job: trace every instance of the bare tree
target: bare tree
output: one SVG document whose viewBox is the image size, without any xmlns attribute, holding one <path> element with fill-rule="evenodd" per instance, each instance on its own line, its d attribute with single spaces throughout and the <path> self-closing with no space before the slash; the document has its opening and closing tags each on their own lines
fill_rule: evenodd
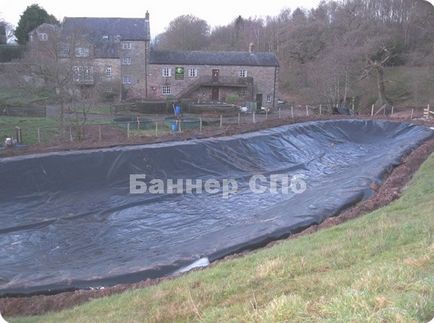
<svg viewBox="0 0 434 323">
<path fill-rule="evenodd" d="M 158 35 L 155 46 L 159 49 L 174 50 L 198 50 L 206 48 L 208 45 L 210 28 L 206 21 L 191 15 L 185 15 L 176 18 L 172 21 L 170 23 L 166 31 L 162 34 Z"/>
<path fill-rule="evenodd" d="M 48 38 L 43 41 L 35 40 L 31 42 L 25 57 L 22 62 L 31 76 L 30 81 L 26 85 L 30 89 L 42 88 L 46 91 L 52 93 L 54 99 L 59 105 L 59 120 L 61 128 L 65 128 L 67 121 L 77 130 L 76 138 L 82 139 L 84 126 L 88 120 L 87 114 L 101 99 L 106 85 L 100 77 L 100 71 L 93 66 L 92 52 L 92 45 L 86 38 L 85 34 L 79 30 L 63 35 L 55 25 L 45 25 L 45 30 L 48 34 Z"/>
<path fill-rule="evenodd" d="M 7 22 L 3 19 L 0 16 L 0 44 L 7 44 L 14 36 L 14 29 L 13 25 Z"/>
<path fill-rule="evenodd" d="M 388 98 L 386 94 L 385 68 L 392 59 L 393 55 L 392 51 L 385 46 L 383 46 L 378 50 L 374 52 L 376 53 L 369 55 L 368 53 L 366 56 L 366 65 L 362 75 L 361 80 L 367 77 L 374 72 L 377 86 L 377 100 L 375 104 L 379 109 L 378 111 L 382 111 L 386 109 L 391 105 L 391 101 Z"/>
</svg>

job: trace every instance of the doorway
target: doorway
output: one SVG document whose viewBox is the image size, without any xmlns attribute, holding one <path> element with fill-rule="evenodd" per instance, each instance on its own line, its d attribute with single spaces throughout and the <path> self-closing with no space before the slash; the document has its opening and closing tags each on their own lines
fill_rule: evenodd
<svg viewBox="0 0 434 323">
<path fill-rule="evenodd" d="M 219 88 L 217 87 L 213 88 L 212 89 L 211 100 L 214 101 L 219 101 Z"/>
<path fill-rule="evenodd" d="M 257 110 L 261 110 L 263 103 L 263 95 L 261 94 L 257 94 L 256 97 Z"/>
</svg>

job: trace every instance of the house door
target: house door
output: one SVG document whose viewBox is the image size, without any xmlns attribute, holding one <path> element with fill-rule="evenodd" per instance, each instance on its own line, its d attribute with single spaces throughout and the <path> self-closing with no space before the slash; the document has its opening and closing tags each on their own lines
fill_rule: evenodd
<svg viewBox="0 0 434 323">
<path fill-rule="evenodd" d="M 212 95 L 211 100 L 214 101 L 219 101 L 219 88 L 215 87 L 216 88 L 212 88 Z"/>
<path fill-rule="evenodd" d="M 260 110 L 263 104 L 263 95 L 261 94 L 257 94 L 256 96 L 257 110 Z"/>
<path fill-rule="evenodd" d="M 219 79 L 219 69 L 213 69 L 212 72 L 212 81 L 218 81 Z"/>
</svg>

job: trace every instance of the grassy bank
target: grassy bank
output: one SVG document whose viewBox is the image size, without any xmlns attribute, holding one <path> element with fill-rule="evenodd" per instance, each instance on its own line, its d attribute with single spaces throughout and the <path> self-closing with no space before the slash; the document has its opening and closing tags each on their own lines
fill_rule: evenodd
<svg viewBox="0 0 434 323">
<path fill-rule="evenodd" d="M 357 219 L 338 226 L 292 240 L 285 241 L 271 248 L 261 250 L 245 257 L 222 262 L 209 269 L 192 273 L 178 279 L 167 281 L 150 288 L 129 291 L 123 294 L 96 300 L 73 309 L 38 317 L 10 318 L 10 322 L 92 322 L 185 321 L 198 320 L 206 322 L 265 322 L 288 321 L 293 322 L 342 321 L 365 322 L 391 321 L 396 322 L 429 321 L 434 315 L 434 156 L 433 154 L 416 175 L 414 180 L 401 199 L 384 208 Z"/>
<path fill-rule="evenodd" d="M 59 133 L 58 125 L 58 121 L 54 119 L 48 118 L 41 118 L 19 117 L 0 116 L 0 140 L 2 144 L 4 137 L 15 137 L 15 127 L 19 127 L 22 129 L 23 143 L 27 145 L 31 145 L 38 142 L 38 127 L 40 131 L 40 138 L 42 143 L 46 143 L 55 136 Z"/>
</svg>

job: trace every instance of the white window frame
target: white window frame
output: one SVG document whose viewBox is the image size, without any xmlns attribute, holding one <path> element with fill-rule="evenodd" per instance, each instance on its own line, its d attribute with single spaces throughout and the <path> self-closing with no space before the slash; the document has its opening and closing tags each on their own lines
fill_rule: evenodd
<svg viewBox="0 0 434 323">
<path fill-rule="evenodd" d="M 267 103 L 271 103 L 272 101 L 272 95 L 267 95 L 266 100 Z"/>
<path fill-rule="evenodd" d="M 131 50 L 132 48 L 132 43 L 130 42 L 122 42 L 122 49 L 125 50 Z"/>
<path fill-rule="evenodd" d="M 124 75 L 122 78 L 122 84 L 127 85 L 133 84 L 132 83 L 131 76 L 127 75 Z"/>
<path fill-rule="evenodd" d="M 73 75 L 73 80 L 74 82 L 78 82 L 80 81 L 79 68 L 78 66 L 73 66 L 72 69 L 73 73 L 72 77 Z"/>
<path fill-rule="evenodd" d="M 131 57 L 123 57 L 122 60 L 122 65 L 130 65 L 132 64 L 132 60 Z"/>
<path fill-rule="evenodd" d="M 39 33 L 38 35 L 38 39 L 41 41 L 48 41 L 48 34 L 46 33 Z"/>
<path fill-rule="evenodd" d="M 109 65 L 105 67 L 105 73 L 106 77 L 111 78 L 112 76 L 112 67 L 113 66 Z"/>
<path fill-rule="evenodd" d="M 247 75 L 247 70 L 243 69 L 242 68 L 239 72 L 239 77 L 242 78 L 246 78 L 248 74 Z"/>
<path fill-rule="evenodd" d="M 193 78 L 198 76 L 198 69 L 196 68 L 191 68 L 189 69 L 188 70 L 188 77 Z"/>
<path fill-rule="evenodd" d="M 162 94 L 165 95 L 169 95 L 173 92 L 171 92 L 171 88 L 170 85 L 163 85 L 162 88 Z"/>
<path fill-rule="evenodd" d="M 93 67 L 91 66 L 83 66 L 83 81 L 93 81 Z"/>
<path fill-rule="evenodd" d="M 87 81 L 93 82 L 93 67 L 91 66 L 74 66 L 72 67 L 73 73 L 73 81 L 76 82 L 89 82 Z"/>
<path fill-rule="evenodd" d="M 162 76 L 167 78 L 172 76 L 172 69 L 169 67 L 165 67 L 163 68 L 162 69 Z"/>
<path fill-rule="evenodd" d="M 76 47 L 74 51 L 75 58 L 76 57 L 89 57 L 90 53 L 90 51 L 88 47 Z"/>
</svg>

